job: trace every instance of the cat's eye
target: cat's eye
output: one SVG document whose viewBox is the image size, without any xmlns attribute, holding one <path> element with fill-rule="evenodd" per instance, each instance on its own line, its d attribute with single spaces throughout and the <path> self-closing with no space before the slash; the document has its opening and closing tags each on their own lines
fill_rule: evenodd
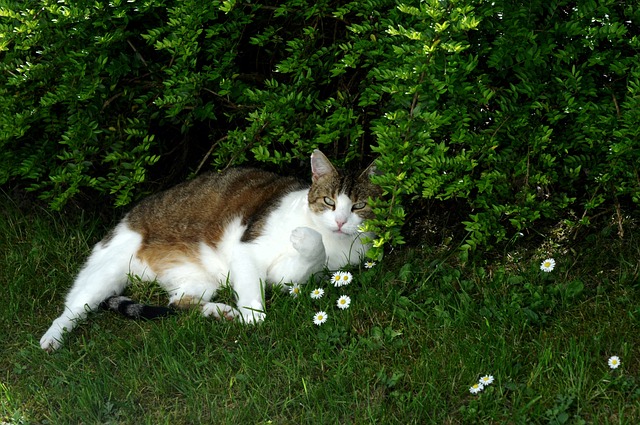
<svg viewBox="0 0 640 425">
<path fill-rule="evenodd" d="M 326 205 L 333 207 L 335 206 L 335 202 L 332 198 L 328 197 L 324 197 L 324 199 L 323 200 Z"/>
<path fill-rule="evenodd" d="M 360 202 L 353 204 L 352 209 L 353 210 L 359 210 L 365 208 L 366 204 L 367 206 L 366 202 Z"/>
</svg>

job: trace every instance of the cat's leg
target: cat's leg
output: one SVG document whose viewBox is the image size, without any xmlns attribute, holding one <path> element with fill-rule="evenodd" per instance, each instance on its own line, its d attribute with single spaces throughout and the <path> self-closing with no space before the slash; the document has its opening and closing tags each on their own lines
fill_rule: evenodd
<svg viewBox="0 0 640 425">
<path fill-rule="evenodd" d="M 205 317 L 223 318 L 229 320 L 231 320 L 239 314 L 233 307 L 223 303 L 210 302 L 211 298 L 215 295 L 220 286 L 220 282 L 215 281 L 210 274 L 199 265 L 185 260 L 185 262 L 168 268 L 158 276 L 158 280 L 161 285 L 169 294 L 169 302 L 170 306 L 180 309 L 186 309 L 199 308 Z"/>
<path fill-rule="evenodd" d="M 264 285 L 267 277 L 261 272 L 252 257 L 251 250 L 247 247 L 239 247 L 234 254 L 233 258 L 230 263 L 229 279 L 235 292 L 237 298 L 236 305 L 241 317 L 245 323 L 257 323 L 263 321 L 266 315 L 264 305 Z"/>
<path fill-rule="evenodd" d="M 175 308 L 186 309 L 198 307 L 204 316 L 232 320 L 239 317 L 248 324 L 265 320 L 262 291 L 260 282 L 263 281 L 256 268 L 250 260 L 250 253 L 248 249 L 239 249 L 229 266 L 229 279 L 237 298 L 237 309 L 223 303 L 209 302 L 221 285 L 222 281 L 217 281 L 204 268 L 192 263 L 186 263 L 173 267 L 159 276 L 159 282 L 166 289 L 170 296 L 170 305 Z"/>
<path fill-rule="evenodd" d="M 132 231 L 125 225 L 120 225 L 114 231 L 113 236 L 98 243 L 94 248 L 87 261 L 76 278 L 72 287 L 67 295 L 63 313 L 53 321 L 50 327 L 40 340 L 41 347 L 49 352 L 59 348 L 63 339 L 64 333 L 72 330 L 78 322 L 86 318 L 88 312 L 97 308 L 101 302 L 110 296 L 120 294 L 127 284 L 129 272 L 140 272 L 140 270 L 131 270 L 135 262 L 134 257 L 141 241 L 141 236 L 137 233 Z"/>
</svg>

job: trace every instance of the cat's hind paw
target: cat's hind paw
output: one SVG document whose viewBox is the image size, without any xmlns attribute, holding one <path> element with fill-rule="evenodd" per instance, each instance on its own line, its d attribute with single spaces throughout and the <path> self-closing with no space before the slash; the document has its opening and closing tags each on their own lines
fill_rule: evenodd
<svg viewBox="0 0 640 425">
<path fill-rule="evenodd" d="M 42 349 L 48 352 L 53 352 L 61 347 L 64 336 L 65 333 L 71 330 L 74 326 L 73 321 L 63 316 L 55 319 L 49 328 L 41 338 L 40 341 L 40 345 Z"/>
<path fill-rule="evenodd" d="M 53 325 L 40 339 L 40 347 L 44 350 L 50 353 L 55 351 L 62 346 L 62 331 L 53 328 Z"/>
<path fill-rule="evenodd" d="M 42 349 L 48 352 L 53 352 L 60 348 L 62 343 L 61 344 L 62 337 L 61 335 L 57 337 L 51 335 L 47 332 L 40 340 L 40 345 Z"/>
<path fill-rule="evenodd" d="M 219 303 L 209 302 L 202 305 L 202 313 L 204 317 L 213 317 L 217 319 L 224 319 L 229 321 L 241 319 L 245 324 L 255 324 L 264 321 L 266 315 L 261 309 L 243 308 L 236 309 L 224 303 Z"/>
<path fill-rule="evenodd" d="M 202 305 L 202 315 L 205 317 L 213 317 L 219 319 L 225 319 L 230 321 L 235 319 L 234 318 L 240 313 L 232 307 L 226 304 L 222 303 L 207 302 Z"/>
</svg>

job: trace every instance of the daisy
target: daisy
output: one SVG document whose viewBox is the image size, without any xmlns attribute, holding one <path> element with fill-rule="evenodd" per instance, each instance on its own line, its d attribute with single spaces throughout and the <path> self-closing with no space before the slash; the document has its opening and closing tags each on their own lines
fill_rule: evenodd
<svg viewBox="0 0 640 425">
<path fill-rule="evenodd" d="M 336 271 L 332 276 L 332 279 L 331 279 L 334 285 L 334 286 L 338 287 L 341 286 L 342 282 L 342 273 L 344 273 L 340 271 Z"/>
<path fill-rule="evenodd" d="M 613 356 L 608 359 L 608 364 L 611 369 L 615 369 L 619 367 L 620 365 L 620 360 L 618 356 Z"/>
<path fill-rule="evenodd" d="M 321 312 L 316 313 L 313 318 L 314 324 L 318 325 L 318 326 L 324 323 L 327 319 L 327 314 L 323 311 L 319 311 Z"/>
<path fill-rule="evenodd" d="M 350 272 L 338 271 L 333 274 L 332 278 L 332 282 L 333 282 L 335 287 L 338 287 L 347 285 L 351 282 L 352 278 L 352 274 Z"/>
<path fill-rule="evenodd" d="M 374 261 L 367 261 L 364 263 L 364 267 L 367 269 L 370 269 L 374 267 L 376 264 Z"/>
<path fill-rule="evenodd" d="M 350 305 L 351 300 L 349 296 L 343 295 L 337 300 L 337 304 L 338 308 L 343 309 L 347 309 Z"/>
<path fill-rule="evenodd" d="M 486 375 L 480 378 L 479 383 L 483 385 L 483 387 L 485 387 L 493 383 L 494 381 L 494 377 L 491 375 Z"/>
<path fill-rule="evenodd" d="M 342 286 L 347 285 L 351 282 L 352 278 L 352 274 L 349 272 L 343 272 L 342 279 Z"/>
<path fill-rule="evenodd" d="M 476 394 L 480 392 L 484 389 L 484 387 L 482 383 L 477 383 L 472 386 L 471 386 L 469 390 L 472 394 Z"/>
<path fill-rule="evenodd" d="M 316 288 L 318 289 L 314 289 L 311 293 L 311 298 L 314 299 L 319 299 L 323 296 L 324 292 L 325 291 L 321 288 Z"/>
<path fill-rule="evenodd" d="M 293 283 L 289 288 L 289 292 L 291 296 L 295 298 L 299 295 L 300 291 L 300 287 L 298 283 Z"/>
<path fill-rule="evenodd" d="M 555 267 L 556 261 L 552 258 L 548 258 L 543 261 L 540 266 L 540 269 L 545 272 L 551 272 Z"/>
</svg>

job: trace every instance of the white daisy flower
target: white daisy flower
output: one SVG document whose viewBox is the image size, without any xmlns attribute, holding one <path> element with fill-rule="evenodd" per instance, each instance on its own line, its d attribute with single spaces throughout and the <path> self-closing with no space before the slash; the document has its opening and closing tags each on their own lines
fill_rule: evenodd
<svg viewBox="0 0 640 425">
<path fill-rule="evenodd" d="M 324 323 L 327 319 L 327 315 L 324 311 L 320 311 L 315 314 L 313 320 L 314 324 L 318 325 L 318 326 Z"/>
<path fill-rule="evenodd" d="M 292 297 L 296 298 L 300 293 L 300 285 L 297 283 L 293 283 L 289 288 L 289 292 Z"/>
<path fill-rule="evenodd" d="M 613 356 L 608 359 L 608 364 L 611 369 L 617 369 L 620 365 L 620 360 L 618 356 Z"/>
<path fill-rule="evenodd" d="M 347 309 L 350 305 L 351 300 L 349 296 L 343 295 L 337 301 L 337 307 L 341 309 Z"/>
<path fill-rule="evenodd" d="M 352 274 L 349 272 L 342 272 L 341 279 L 341 285 L 339 286 L 344 286 L 349 284 L 351 282 L 352 278 Z"/>
<path fill-rule="evenodd" d="M 370 269 L 374 267 L 376 264 L 376 262 L 372 261 L 367 261 L 364 263 L 364 267 L 367 269 Z"/>
<path fill-rule="evenodd" d="M 332 281 L 335 287 L 339 287 L 347 285 L 351 282 L 352 278 L 352 274 L 349 272 L 342 271 L 338 271 L 334 273 L 332 277 Z"/>
<path fill-rule="evenodd" d="M 311 293 L 311 298 L 314 299 L 319 299 L 323 296 L 324 292 L 325 291 L 321 288 L 316 288 L 318 289 L 314 289 Z"/>
<path fill-rule="evenodd" d="M 469 390 L 472 394 L 476 394 L 480 392 L 484 389 L 484 387 L 482 383 L 477 383 L 472 386 L 471 386 Z"/>
<path fill-rule="evenodd" d="M 486 375 L 482 377 L 481 377 L 479 381 L 483 386 L 484 387 L 485 387 L 493 383 L 494 381 L 494 377 L 491 375 Z"/>
<path fill-rule="evenodd" d="M 556 263 L 554 259 L 552 258 L 548 258 L 543 261 L 540 266 L 540 269 L 545 272 L 551 272 L 555 267 Z"/>
</svg>

